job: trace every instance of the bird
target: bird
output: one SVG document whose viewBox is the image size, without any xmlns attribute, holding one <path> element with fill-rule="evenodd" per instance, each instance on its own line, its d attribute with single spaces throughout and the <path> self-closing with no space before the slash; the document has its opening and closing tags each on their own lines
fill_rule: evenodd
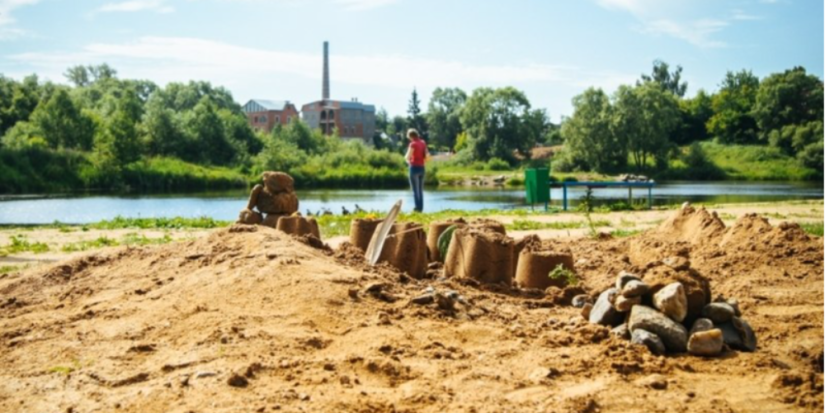
<svg viewBox="0 0 825 413">
<path fill-rule="evenodd" d="M 313 216 L 312 212 L 307 208 L 306 213 L 307 216 Z"/>
<path fill-rule="evenodd" d="M 350 214 L 350 211 L 345 208 L 347 207 L 343 206 L 341 207 L 342 209 L 342 215 L 344 215 L 345 216 Z"/>
<path fill-rule="evenodd" d="M 366 212 L 363 208 L 361 208 L 356 202 L 355 207 L 355 213 L 359 213 Z"/>
</svg>

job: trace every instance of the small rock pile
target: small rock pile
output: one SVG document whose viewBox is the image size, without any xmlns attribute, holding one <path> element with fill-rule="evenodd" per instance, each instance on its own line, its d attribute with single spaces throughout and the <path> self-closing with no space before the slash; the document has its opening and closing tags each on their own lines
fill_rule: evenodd
<svg viewBox="0 0 825 413">
<path fill-rule="evenodd" d="M 582 308 L 582 315 L 592 323 L 611 327 L 614 335 L 645 346 L 655 355 L 686 352 L 695 355 L 709 357 L 718 356 L 727 348 L 751 352 L 756 350 L 756 337 L 750 325 L 742 319 L 737 300 L 719 297 L 703 306 L 700 314 L 695 317 L 689 315 L 688 300 L 683 283 L 673 282 L 655 291 L 637 275 L 622 271 L 617 277 L 615 286 L 602 292 L 593 304 L 589 296 L 576 296 L 572 304 Z"/>
</svg>

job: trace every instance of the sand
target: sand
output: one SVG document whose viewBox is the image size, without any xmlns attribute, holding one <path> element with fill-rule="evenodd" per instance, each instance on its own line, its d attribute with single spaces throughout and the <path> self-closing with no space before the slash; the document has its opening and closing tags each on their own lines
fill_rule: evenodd
<svg viewBox="0 0 825 413">
<path fill-rule="evenodd" d="M 123 412 L 347 411 L 358 412 L 533 412 L 537 411 L 610 412 L 682 411 L 687 412 L 822 411 L 823 400 L 823 239 L 806 235 L 795 225 L 766 223 L 758 216 L 743 215 L 720 231 L 696 231 L 696 224 L 679 226 L 663 220 L 647 232 L 627 238 L 550 239 L 545 244 L 572 253 L 580 285 L 566 289 L 529 290 L 457 280 L 413 279 L 383 264 L 371 269 L 359 259 L 357 250 L 332 251 L 313 248 L 269 227 L 240 225 L 208 232 L 193 239 L 160 246 L 111 248 L 0 276 L 0 411 Z M 759 338 L 756 353 L 727 352 L 719 359 L 680 355 L 653 356 L 643 348 L 611 336 L 607 328 L 589 324 L 561 298 L 580 291 L 595 295 L 611 284 L 621 269 L 644 275 L 672 256 L 685 257 L 691 268 L 710 281 L 712 293 L 737 298 L 743 313 Z M 449 309 L 409 302 L 430 286 L 439 292 L 455 291 L 468 304 Z"/>
</svg>

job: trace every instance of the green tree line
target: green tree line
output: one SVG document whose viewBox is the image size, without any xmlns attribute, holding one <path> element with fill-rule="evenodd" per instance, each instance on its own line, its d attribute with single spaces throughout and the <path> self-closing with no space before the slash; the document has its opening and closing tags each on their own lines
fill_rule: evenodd
<svg viewBox="0 0 825 413">
<path fill-rule="evenodd" d="M 688 85 L 680 80 L 681 66 L 670 72 L 667 63 L 655 62 L 652 75 L 645 75 L 634 85 L 621 85 L 611 96 L 597 88 L 590 88 L 573 99 L 574 114 L 562 122 L 561 135 L 564 141 L 564 152 L 555 166 L 561 170 L 581 170 L 613 173 L 629 170 L 667 175 L 667 170 L 676 158 L 691 170 L 693 177 L 720 177 L 720 171 L 713 168 L 698 142 L 711 140 L 723 145 L 760 145 L 776 148 L 786 155 L 795 158 L 800 165 L 813 171 L 811 177 L 821 178 L 823 167 L 823 82 L 800 67 L 769 75 L 761 80 L 749 71 L 728 72 L 720 84 L 719 91 L 712 95 L 700 89 L 693 98 L 683 98 Z"/>
</svg>

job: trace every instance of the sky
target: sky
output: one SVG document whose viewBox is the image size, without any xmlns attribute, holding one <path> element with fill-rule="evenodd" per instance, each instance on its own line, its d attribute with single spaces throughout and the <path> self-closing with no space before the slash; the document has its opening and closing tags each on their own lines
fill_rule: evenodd
<svg viewBox="0 0 825 413">
<path fill-rule="evenodd" d="M 823 78 L 823 1 L 815 0 L 255 0 L 0 0 L 0 74 L 18 79 L 34 72 L 44 79 L 66 84 L 63 74 L 69 66 L 107 63 L 116 69 L 120 78 L 148 79 L 158 84 L 202 80 L 227 88 L 241 105 L 252 98 L 288 100 L 299 105 L 321 98 L 322 42 L 330 41 L 331 97 L 345 101 L 353 98 L 384 108 L 392 115 L 405 115 L 412 90 L 416 89 L 425 107 L 435 87 L 459 87 L 470 93 L 474 88 L 513 86 L 525 92 L 534 108 L 544 108 L 554 122 L 572 114 L 571 98 L 592 86 L 613 93 L 619 84 L 632 84 L 643 73 L 650 73 L 654 59 L 682 66 L 690 97 L 698 90 L 716 91 L 726 72 L 748 69 L 761 78 L 800 65 L 819 77 Z"/>
</svg>

